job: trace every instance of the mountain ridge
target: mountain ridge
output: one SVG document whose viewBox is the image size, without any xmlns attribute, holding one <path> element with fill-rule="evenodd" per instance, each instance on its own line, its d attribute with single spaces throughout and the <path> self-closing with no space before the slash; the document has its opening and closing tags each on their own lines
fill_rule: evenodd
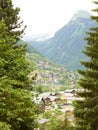
<svg viewBox="0 0 98 130">
<path fill-rule="evenodd" d="M 86 11 L 78 11 L 65 26 L 64 26 L 55 33 L 54 37 L 47 39 L 43 41 L 35 41 L 31 40 L 27 41 L 29 45 L 30 44 L 31 45 L 45 57 L 53 61 L 62 66 L 66 67 L 68 69 L 74 70 L 79 69 L 81 68 L 80 61 L 85 59 L 86 58 L 82 53 L 82 49 L 83 51 L 84 47 L 86 44 L 84 40 L 85 36 L 86 38 L 86 34 L 85 32 L 89 30 L 90 27 L 95 26 L 95 22 L 91 21 L 90 16 L 90 14 Z M 83 13 L 87 14 L 86 15 L 82 17 Z"/>
</svg>

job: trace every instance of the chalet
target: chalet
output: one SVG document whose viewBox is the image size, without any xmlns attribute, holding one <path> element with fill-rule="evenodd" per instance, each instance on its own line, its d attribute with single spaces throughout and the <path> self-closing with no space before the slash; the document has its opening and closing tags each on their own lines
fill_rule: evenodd
<svg viewBox="0 0 98 130">
<path fill-rule="evenodd" d="M 76 90 L 74 89 L 68 89 L 63 92 L 65 93 L 72 93 L 72 94 L 76 93 Z"/>
<path fill-rule="evenodd" d="M 50 120 L 48 119 L 44 118 L 46 119 L 42 119 L 38 120 L 38 123 L 41 124 L 45 124 Z"/>
</svg>

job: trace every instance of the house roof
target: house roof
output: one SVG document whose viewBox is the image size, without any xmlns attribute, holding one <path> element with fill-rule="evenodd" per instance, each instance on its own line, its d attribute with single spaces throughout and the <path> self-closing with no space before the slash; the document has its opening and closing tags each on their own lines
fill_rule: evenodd
<svg viewBox="0 0 98 130">
<path fill-rule="evenodd" d="M 53 101 L 59 97 L 56 96 L 49 96 L 48 99 L 49 97 L 50 101 Z"/>
<path fill-rule="evenodd" d="M 77 90 L 73 89 L 68 89 L 63 92 L 65 93 L 71 93 Z"/>
<path fill-rule="evenodd" d="M 48 98 L 50 96 L 50 92 L 46 92 L 41 94 L 38 96 L 41 97 L 44 99 Z"/>
<path fill-rule="evenodd" d="M 41 124 L 47 123 L 49 120 L 50 119 L 45 119 L 47 118 L 38 120 L 38 123 Z"/>
</svg>

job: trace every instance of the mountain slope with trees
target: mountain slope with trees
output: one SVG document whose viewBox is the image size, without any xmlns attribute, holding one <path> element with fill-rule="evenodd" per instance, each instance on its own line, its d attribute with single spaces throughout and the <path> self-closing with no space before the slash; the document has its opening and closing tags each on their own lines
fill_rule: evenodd
<svg viewBox="0 0 98 130">
<path fill-rule="evenodd" d="M 87 31 L 89 27 L 91 27 L 93 24 L 95 27 L 95 22 L 94 22 L 90 20 L 90 16 L 91 14 L 86 11 L 81 10 L 83 11 L 78 11 L 67 24 L 55 33 L 54 37 L 50 38 L 50 39 L 42 41 L 34 41 L 29 39 L 28 41 L 27 39 L 28 44 L 30 44 L 31 45 L 45 57 L 57 63 L 58 64 L 63 66 L 67 68 L 68 69 L 73 70 L 77 70 L 75 69 L 81 68 L 80 61 L 86 57 L 80 52 L 84 49 L 85 44 L 84 37 L 86 36 L 85 31 Z"/>
</svg>

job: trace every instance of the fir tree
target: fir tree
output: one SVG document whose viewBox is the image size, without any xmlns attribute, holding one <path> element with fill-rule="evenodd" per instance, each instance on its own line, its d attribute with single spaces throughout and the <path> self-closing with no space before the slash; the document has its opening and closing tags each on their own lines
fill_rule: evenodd
<svg viewBox="0 0 98 130">
<path fill-rule="evenodd" d="M 6 77 L 0 78 L 0 124 L 1 122 L 0 127 L 1 129 L 4 125 L 5 126 L 5 129 L 3 130 L 9 130 L 6 127 L 8 127 L 8 125 L 11 130 L 34 130 L 34 129 L 36 126 L 37 125 L 36 120 L 36 107 L 35 109 L 36 105 L 33 102 L 31 96 L 32 96 L 30 92 L 28 90 L 22 89 L 18 88 L 20 89 L 13 89 L 13 84 L 12 86 L 11 82 L 8 77 L 4 76 Z M 2 124 L 3 123 L 5 124 Z M 6 126 L 5 125 L 6 123 Z"/>
<path fill-rule="evenodd" d="M 0 21 L 4 23 L 1 24 L 6 24 L 0 27 L 2 27 L 0 31 L 1 36 L 0 45 L 0 58 L 1 58 L 3 62 L 0 67 L 0 77 L 5 76 L 5 75 L 9 77 L 9 79 L 15 81 L 11 83 L 13 83 L 13 87 L 18 88 L 29 88 L 29 84 L 28 75 L 29 72 L 28 67 L 28 63 L 26 59 L 26 46 L 21 45 L 17 45 L 17 41 L 19 40 L 21 36 L 24 32 L 25 27 L 22 29 L 21 30 L 22 24 L 24 22 L 19 22 L 20 17 L 18 16 L 19 14 L 20 9 L 18 8 L 14 8 L 11 0 L 0 0 Z M 2 28 L 4 29 L 2 32 Z M 5 25 L 5 29 L 4 27 Z"/>
<path fill-rule="evenodd" d="M 85 39 L 87 43 L 87 46 L 86 46 L 84 51 L 82 52 L 89 58 L 88 61 L 84 61 L 80 63 L 83 65 L 84 65 L 85 69 L 83 70 L 79 70 L 79 74 L 81 74 L 81 78 L 79 82 L 80 86 L 85 90 L 82 92 L 78 93 L 79 95 L 82 99 L 80 101 L 76 101 L 75 105 L 74 106 L 75 108 L 74 113 L 76 121 L 76 126 L 75 130 L 98 130 L 98 26 L 90 28 L 90 29 L 87 33 L 87 37 Z M 95 20 L 97 25 L 98 25 L 98 15 L 96 16 L 91 16 L 91 20 Z M 98 13 L 98 8 L 92 10 Z M 98 2 L 93 2 L 97 5 L 98 5 Z"/>
<path fill-rule="evenodd" d="M 0 122 L 0 130 L 12 130 L 10 129 L 11 127 L 11 126 L 4 122 Z"/>
<path fill-rule="evenodd" d="M 29 89 L 29 84 L 28 73 L 29 75 L 28 63 L 26 59 L 26 54 L 24 46 L 13 46 L 13 42 L 14 42 L 17 40 L 13 37 L 15 36 L 10 36 L 8 30 L 8 29 L 5 24 L 3 20 L 3 23 L 1 20 L 0 25 L 0 53 L 1 51 L 0 56 L 0 78 L 4 76 L 10 77 L 8 78 L 13 81 L 12 83 L 14 88 L 22 88 Z"/>
<path fill-rule="evenodd" d="M 24 27 L 23 27 L 24 28 L 20 30 L 21 26 L 22 27 L 23 21 L 20 22 L 19 20 L 20 20 L 19 14 L 20 10 L 18 7 L 14 8 L 12 2 L 12 0 L 0 0 L 0 21 L 3 20 L 4 20 L 6 25 L 8 28 L 10 36 L 14 36 L 15 38 L 15 39 L 19 40 L 22 35 L 24 32 L 26 26 Z"/>
<path fill-rule="evenodd" d="M 20 39 L 21 35 L 24 31 L 25 30 L 21 30 L 21 23 L 18 23 L 19 18 L 18 16 L 19 10 L 18 8 L 14 9 L 12 5 L 12 1 L 10 0 L 0 0 L 0 129 L 4 128 L 4 130 L 6 129 L 17 130 L 34 130 L 36 123 L 36 116 L 35 105 L 33 101 L 32 102 L 32 97 L 29 90 L 28 91 L 30 84 L 28 77 L 29 71 L 28 66 L 28 62 L 26 58 L 26 51 L 25 46 L 21 45 L 17 45 L 17 41 Z"/>
</svg>

